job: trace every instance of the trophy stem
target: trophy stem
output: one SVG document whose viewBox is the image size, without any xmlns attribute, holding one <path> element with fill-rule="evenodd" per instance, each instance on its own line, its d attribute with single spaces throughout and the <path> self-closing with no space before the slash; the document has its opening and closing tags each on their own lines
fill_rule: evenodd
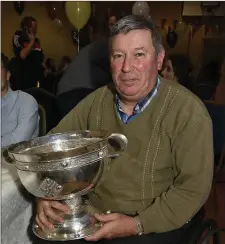
<svg viewBox="0 0 225 244">
<path fill-rule="evenodd" d="M 82 211 L 84 204 L 83 206 L 83 201 L 82 196 L 77 196 L 75 197 L 74 197 L 70 199 L 62 200 L 62 203 L 66 204 L 69 208 L 70 210 L 70 214 L 74 215 L 75 214 L 81 211 Z"/>
</svg>

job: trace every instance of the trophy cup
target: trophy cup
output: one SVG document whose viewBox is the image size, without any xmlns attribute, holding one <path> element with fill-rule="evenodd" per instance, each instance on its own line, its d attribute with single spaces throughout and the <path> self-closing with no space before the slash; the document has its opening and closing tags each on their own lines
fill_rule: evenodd
<svg viewBox="0 0 225 244">
<path fill-rule="evenodd" d="M 62 223 L 54 222 L 54 229 L 50 231 L 44 231 L 35 223 L 33 223 L 33 232 L 40 238 L 53 241 L 62 241 L 80 239 L 92 234 L 102 225 L 99 223 L 94 223 L 89 219 L 92 215 L 88 209 L 90 206 L 84 201 L 84 197 L 98 181 L 102 173 L 105 158 L 117 157 L 126 147 L 128 142 L 126 137 L 121 134 L 110 134 L 104 131 L 77 131 L 72 132 L 49 135 L 11 145 L 3 151 L 3 157 L 9 164 L 14 164 L 18 171 L 19 177 L 23 185 L 30 193 L 39 198 L 50 200 L 58 200 L 68 205 L 70 212 L 64 216 Z"/>
</svg>

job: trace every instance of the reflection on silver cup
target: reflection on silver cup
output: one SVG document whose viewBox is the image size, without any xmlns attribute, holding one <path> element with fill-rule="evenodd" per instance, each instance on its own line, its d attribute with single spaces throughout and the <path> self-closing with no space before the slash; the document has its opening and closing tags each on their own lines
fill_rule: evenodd
<svg viewBox="0 0 225 244">
<path fill-rule="evenodd" d="M 46 240 L 58 241 L 71 240 L 83 238 L 92 234 L 101 226 L 101 223 L 95 223 L 91 222 L 91 215 L 90 210 L 91 206 L 87 202 L 83 200 L 83 196 L 88 193 L 101 177 L 102 171 L 104 164 L 104 158 L 115 157 L 119 156 L 122 151 L 126 148 L 128 142 L 126 137 L 121 134 L 112 134 L 102 131 L 75 131 L 77 132 L 60 133 L 37 138 L 32 140 L 14 144 L 4 150 L 3 155 L 4 159 L 10 164 L 14 164 L 18 170 L 18 174 L 23 185 L 30 193 L 37 197 L 52 200 L 58 200 L 63 202 L 68 205 L 70 209 L 70 213 L 64 216 L 63 222 L 59 223 L 54 222 L 54 229 L 51 231 L 43 231 L 35 222 L 33 225 L 33 231 L 39 237 Z"/>
</svg>

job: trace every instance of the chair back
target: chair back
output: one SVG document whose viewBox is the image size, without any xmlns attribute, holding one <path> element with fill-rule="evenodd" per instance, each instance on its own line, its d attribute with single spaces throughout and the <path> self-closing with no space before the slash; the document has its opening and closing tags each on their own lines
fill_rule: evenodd
<svg viewBox="0 0 225 244">
<path fill-rule="evenodd" d="M 79 88 L 81 89 L 77 89 L 64 93 L 60 94 L 57 98 L 58 119 L 58 123 L 62 119 L 83 99 L 91 93 L 93 92 L 93 89 L 83 88 Z"/>
<path fill-rule="evenodd" d="M 43 136 L 46 135 L 46 112 L 43 106 L 39 104 L 38 105 L 38 111 L 40 119 L 39 122 L 39 136 Z"/>
<path fill-rule="evenodd" d="M 196 94 L 202 101 L 207 100 L 208 100 L 212 99 L 214 92 L 215 94 L 216 86 L 208 84 L 197 84 L 194 89 L 195 96 Z"/>
<path fill-rule="evenodd" d="M 211 117 L 213 125 L 213 131 L 214 149 L 214 153 L 219 155 L 223 152 L 222 151 L 225 141 L 225 105 L 219 105 L 212 102 L 204 101 L 205 105 Z"/>
<path fill-rule="evenodd" d="M 57 123 L 56 123 L 58 115 L 56 114 L 58 113 L 56 105 L 56 96 L 41 88 L 31 88 L 24 91 L 28 93 L 31 95 L 35 98 L 38 104 L 42 105 L 46 112 L 46 128 L 47 132 L 49 131 L 57 125 Z"/>
</svg>

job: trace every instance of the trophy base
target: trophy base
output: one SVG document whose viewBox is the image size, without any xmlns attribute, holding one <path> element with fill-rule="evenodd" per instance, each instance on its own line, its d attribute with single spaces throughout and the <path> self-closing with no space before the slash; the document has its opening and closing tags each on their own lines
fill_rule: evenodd
<svg viewBox="0 0 225 244">
<path fill-rule="evenodd" d="M 70 229 L 65 229 L 61 228 L 59 232 L 59 230 L 54 230 L 51 232 L 47 233 L 43 231 L 40 227 L 35 224 L 33 227 L 33 231 L 37 237 L 38 237 L 45 240 L 52 241 L 66 241 L 80 239 L 87 237 L 91 235 L 95 232 L 100 228 L 100 225 L 94 224 L 87 227 L 81 231 L 74 231 L 73 229 L 69 230 Z"/>
<path fill-rule="evenodd" d="M 64 216 L 63 222 L 59 223 L 54 223 L 54 230 L 44 231 L 35 223 L 33 225 L 33 231 L 36 236 L 42 239 L 50 241 L 66 241 L 80 239 L 87 237 L 91 235 L 99 229 L 102 225 L 100 222 L 95 223 L 91 221 L 91 217 L 93 212 L 93 209 L 90 210 L 91 206 L 83 205 L 78 212 L 74 212 L 73 214 L 69 214 Z"/>
</svg>

